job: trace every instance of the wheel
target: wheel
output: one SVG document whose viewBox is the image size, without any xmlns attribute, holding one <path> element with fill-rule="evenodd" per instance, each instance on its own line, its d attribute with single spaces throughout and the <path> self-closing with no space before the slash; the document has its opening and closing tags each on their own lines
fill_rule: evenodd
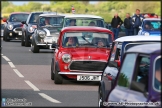
<svg viewBox="0 0 162 108">
<path fill-rule="evenodd" d="M 98 105 L 99 107 L 103 107 L 103 95 L 102 90 L 100 85 L 98 95 Z"/>
<path fill-rule="evenodd" d="M 39 48 L 36 44 L 34 38 L 32 41 L 31 47 L 31 51 L 34 53 L 39 53 Z"/>
<path fill-rule="evenodd" d="M 57 70 L 55 68 L 54 80 L 55 78 L 54 83 L 57 84 L 62 84 L 63 83 L 63 79 L 61 75 L 59 75 Z"/>
<path fill-rule="evenodd" d="M 21 46 L 25 46 L 24 38 L 25 34 L 24 32 L 21 39 Z"/>
<path fill-rule="evenodd" d="M 54 72 L 54 65 L 53 60 L 52 58 L 51 67 L 51 80 L 54 80 L 54 75 L 53 70 Z"/>
<path fill-rule="evenodd" d="M 27 36 L 25 36 L 25 47 L 30 47 L 30 45 L 29 40 Z"/>
</svg>

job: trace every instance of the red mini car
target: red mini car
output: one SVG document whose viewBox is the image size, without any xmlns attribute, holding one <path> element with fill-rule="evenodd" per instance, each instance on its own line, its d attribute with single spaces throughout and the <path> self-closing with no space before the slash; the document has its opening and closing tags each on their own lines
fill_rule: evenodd
<svg viewBox="0 0 162 108">
<path fill-rule="evenodd" d="M 105 68 L 110 52 L 110 47 L 114 39 L 114 35 L 113 32 L 105 28 L 84 26 L 72 26 L 70 27 L 66 27 L 61 30 L 57 43 L 52 44 L 52 48 L 54 48 L 55 49 L 51 64 L 51 79 L 55 81 L 53 82 L 56 84 L 62 84 L 64 78 L 65 79 L 71 79 L 77 81 L 100 81 L 103 70 Z"/>
</svg>

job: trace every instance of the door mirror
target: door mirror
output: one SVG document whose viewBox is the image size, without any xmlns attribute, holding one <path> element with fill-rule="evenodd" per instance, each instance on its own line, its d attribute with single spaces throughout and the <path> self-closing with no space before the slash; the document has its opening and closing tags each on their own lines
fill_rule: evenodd
<svg viewBox="0 0 162 108">
<path fill-rule="evenodd" d="M 22 24 L 26 24 L 26 21 L 21 21 Z"/>
<path fill-rule="evenodd" d="M 57 43 L 53 43 L 52 46 L 53 49 L 56 49 L 58 47 Z"/>
<path fill-rule="evenodd" d="M 113 61 L 109 61 L 108 66 L 111 67 L 116 67 L 117 69 L 118 65 L 117 62 Z"/>
<path fill-rule="evenodd" d="M 118 67 L 122 66 L 121 65 L 121 64 L 120 60 L 115 60 L 115 62 L 116 62 Z"/>
<path fill-rule="evenodd" d="M 145 91 L 145 85 L 141 83 L 134 81 L 132 81 L 131 84 L 130 89 L 144 93 Z"/>
<path fill-rule="evenodd" d="M 139 25 L 139 29 L 142 29 L 141 25 L 140 27 Z"/>
</svg>

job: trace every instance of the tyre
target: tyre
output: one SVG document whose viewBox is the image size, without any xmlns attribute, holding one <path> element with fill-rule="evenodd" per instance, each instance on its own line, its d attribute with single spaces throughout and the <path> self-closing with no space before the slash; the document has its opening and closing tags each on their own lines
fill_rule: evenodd
<svg viewBox="0 0 162 108">
<path fill-rule="evenodd" d="M 30 45 L 29 40 L 27 36 L 25 36 L 25 47 L 30 47 Z"/>
<path fill-rule="evenodd" d="M 55 78 L 54 83 L 57 84 L 62 84 L 63 83 L 63 79 L 61 75 L 59 75 L 57 70 L 55 68 L 55 71 L 54 80 Z"/>
<path fill-rule="evenodd" d="M 52 58 L 51 67 L 51 80 L 54 80 L 54 75 L 53 70 L 54 72 L 54 65 L 53 60 Z"/>
<path fill-rule="evenodd" d="M 31 51 L 34 53 L 39 53 L 39 48 L 36 44 L 34 38 L 32 41 Z"/>
<path fill-rule="evenodd" d="M 25 34 L 24 32 L 21 39 L 21 46 L 25 46 L 24 38 Z"/>
<path fill-rule="evenodd" d="M 102 90 L 100 85 L 98 93 L 98 104 L 99 108 L 103 107 L 103 95 Z"/>
</svg>

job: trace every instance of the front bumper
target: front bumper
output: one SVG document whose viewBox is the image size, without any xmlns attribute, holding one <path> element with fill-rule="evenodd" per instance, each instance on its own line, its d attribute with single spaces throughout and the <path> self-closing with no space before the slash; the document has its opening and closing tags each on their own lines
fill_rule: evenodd
<svg viewBox="0 0 162 108">
<path fill-rule="evenodd" d="M 96 75 L 101 76 L 103 74 L 101 73 L 88 73 L 76 72 L 60 72 L 57 74 L 68 75 L 84 75 L 95 76 Z"/>
<path fill-rule="evenodd" d="M 15 28 L 12 30 L 7 30 L 7 39 L 17 39 L 15 40 L 19 39 L 17 40 L 21 39 L 22 35 L 22 28 L 18 27 L 19 28 Z"/>
<path fill-rule="evenodd" d="M 51 47 L 53 46 L 52 45 L 54 42 L 55 44 L 58 38 L 54 37 L 44 37 L 46 38 L 42 39 L 41 40 L 38 44 L 37 42 L 37 46 L 41 46 L 48 47 L 50 49 L 55 49 Z"/>
</svg>

